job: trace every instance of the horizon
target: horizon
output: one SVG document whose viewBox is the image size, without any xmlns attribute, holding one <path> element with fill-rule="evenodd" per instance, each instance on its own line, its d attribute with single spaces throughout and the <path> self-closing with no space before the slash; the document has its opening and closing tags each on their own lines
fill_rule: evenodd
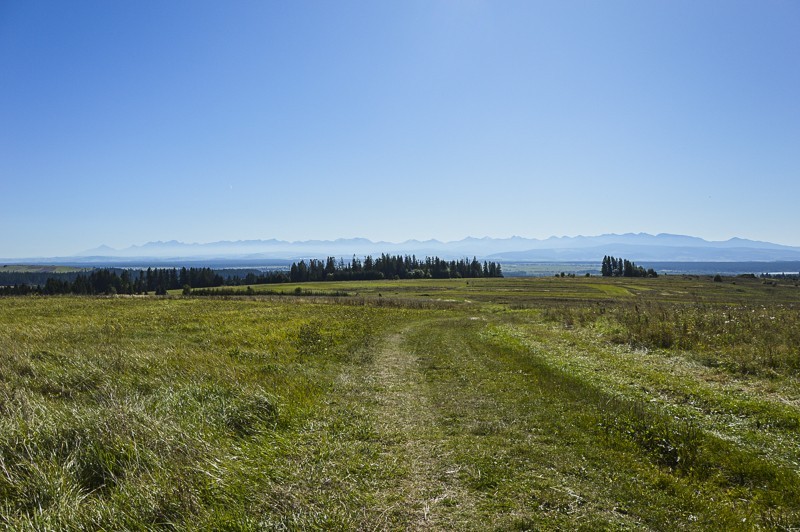
<svg viewBox="0 0 800 532">
<path fill-rule="evenodd" d="M 395 243 L 411 240 L 451 242 L 477 235 L 517 235 L 526 238 L 634 233 L 691 235 L 715 242 L 738 238 L 800 247 L 800 237 L 791 223 L 800 189 L 800 39 L 795 27 L 800 14 L 798 3 L 703 2 L 571 4 L 559 2 L 410 2 L 398 5 L 349 2 L 238 3 L 221 5 L 210 2 L 66 3 L 47 1 L 0 4 L 0 123 L 0 181 L 6 201 L 0 215 L 0 257 L 15 258 L 70 256 L 103 245 L 119 250 L 153 241 L 212 242 L 274 238 L 291 242 L 358 238 Z"/>
<path fill-rule="evenodd" d="M 728 243 L 732 241 L 741 241 L 745 243 L 775 245 L 800 250 L 800 246 L 791 246 L 777 242 L 746 239 L 738 236 L 723 240 L 711 240 L 693 235 L 684 235 L 672 233 L 662 233 L 630 232 L 622 233 L 606 233 L 595 235 L 554 235 L 544 238 L 527 237 L 516 235 L 506 237 L 472 236 L 451 240 L 443 240 L 434 238 L 425 240 L 409 239 L 400 241 L 374 240 L 362 237 L 342 237 L 330 239 L 285 240 L 280 238 L 226 240 L 203 242 L 185 242 L 174 239 L 150 241 L 139 244 L 133 244 L 117 248 L 104 244 L 62 255 L 41 256 L 0 256 L 0 260 L 15 262 L 26 260 L 32 261 L 53 259 L 59 261 L 70 259 L 80 260 L 92 257 L 102 257 L 91 252 L 109 252 L 108 258 L 124 256 L 117 254 L 150 247 L 191 246 L 203 247 L 224 244 L 230 245 L 227 251 L 219 252 L 218 258 L 223 260 L 231 253 L 231 249 L 243 244 L 278 244 L 286 246 L 296 246 L 316 244 L 341 244 L 341 242 L 355 241 L 362 245 L 377 245 L 384 244 L 392 248 L 413 243 L 445 246 L 462 243 L 466 241 L 475 241 L 481 243 L 520 240 L 533 243 L 585 239 L 590 240 L 613 237 L 638 237 L 653 238 L 674 237 L 692 240 L 700 240 L 711 245 Z M 479 243 L 474 249 L 463 251 L 469 254 L 480 254 Z M 158 258 L 159 255 L 139 255 L 138 258 Z M 578 244 L 576 248 L 565 247 L 560 249 L 577 249 L 585 246 Z M 391 253 L 403 252 L 399 250 L 386 250 Z M 353 248 L 353 254 L 358 255 L 357 248 Z M 498 248 L 513 252 L 512 248 Z M 191 259 L 194 255 L 186 255 L 185 259 Z M 780 261 L 793 259 L 774 259 Z M 205 257 L 198 254 L 195 258 Z M 673 247 L 666 243 L 665 247 Z M 753 258 L 754 261 L 764 260 Z M 540 248 L 546 250 L 551 248 Z"/>
<path fill-rule="evenodd" d="M 593 238 L 607 236 L 644 235 L 656 237 L 661 236 L 671 236 L 697 238 L 710 243 L 727 242 L 733 240 L 740 240 L 800 248 L 800 245 L 769 239 L 750 238 L 735 235 L 724 238 L 709 238 L 694 234 L 682 234 L 670 232 L 629 231 L 606 233 L 554 234 L 547 236 L 526 236 L 518 234 L 513 234 L 506 236 L 495 236 L 487 235 L 481 236 L 469 235 L 453 238 L 439 238 L 435 236 L 427 238 L 413 238 L 395 239 L 379 238 L 375 239 L 357 235 L 328 238 L 303 238 L 293 239 L 277 237 L 233 238 L 224 238 L 217 240 L 199 240 L 187 241 L 174 238 L 166 238 L 111 245 L 104 242 L 79 249 L 73 249 L 62 254 L 38 254 L 26 255 L 22 254 L 14 255 L 6 254 L 0 255 L 0 259 L 13 259 L 66 258 L 80 255 L 86 252 L 104 248 L 119 251 L 156 244 L 164 244 L 175 243 L 185 245 L 196 245 L 200 246 L 221 243 L 260 242 L 267 242 L 274 241 L 291 244 L 296 244 L 310 242 L 334 242 L 344 240 L 365 240 L 377 244 L 384 243 L 394 245 L 398 245 L 410 242 L 436 242 L 445 244 L 459 242 L 470 239 L 481 240 L 503 240 L 520 239 L 544 242 L 548 240 L 560 239 Z"/>
<path fill-rule="evenodd" d="M 220 243 L 267 242 L 279 242 L 293 244 L 312 242 L 332 242 L 354 240 L 365 240 L 377 244 L 383 243 L 397 245 L 412 242 L 434 242 L 446 244 L 471 240 L 509 240 L 516 239 L 531 240 L 543 242 L 550 240 L 563 239 L 594 238 L 608 236 L 650 236 L 654 237 L 667 236 L 694 238 L 699 238 L 708 242 L 727 242 L 733 240 L 739 240 L 768 243 L 793 247 L 799 247 L 772 241 L 755 240 L 735 236 L 720 240 L 712 240 L 697 236 L 663 232 L 657 233 L 627 231 L 623 233 L 584 234 L 566 235 L 552 235 L 542 238 L 524 236 L 520 235 L 500 236 L 482 236 L 468 235 L 461 238 L 451 239 L 442 239 L 434 237 L 426 239 L 409 238 L 403 240 L 371 239 L 359 236 L 348 236 L 325 239 L 312 238 L 296 240 L 291 240 L 274 237 L 266 238 L 242 239 L 227 239 L 203 242 L 199 241 L 188 242 L 175 239 L 163 240 L 153 240 L 141 243 L 136 243 L 117 248 L 108 245 L 104 243 L 77 253 L 103 248 L 107 248 L 119 251 L 132 248 L 158 244 L 206 245 Z"/>
</svg>

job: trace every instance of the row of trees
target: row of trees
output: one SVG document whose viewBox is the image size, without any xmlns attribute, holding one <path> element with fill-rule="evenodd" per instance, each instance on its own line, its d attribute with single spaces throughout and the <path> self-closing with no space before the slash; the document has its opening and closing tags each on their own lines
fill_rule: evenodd
<svg viewBox="0 0 800 532">
<path fill-rule="evenodd" d="M 642 267 L 637 265 L 633 262 L 626 259 L 609 256 L 604 256 L 601 267 L 602 276 L 607 277 L 656 277 L 659 275 L 651 268 L 646 270 Z"/>
<path fill-rule="evenodd" d="M 85 270 L 65 271 L 6 271 L 6 266 L 0 269 L 0 286 L 9 286 L 26 284 L 30 286 L 44 285 L 49 277 L 72 281 L 80 274 L 87 275 L 91 268 L 86 268 Z"/>
<path fill-rule="evenodd" d="M 329 257 L 324 261 L 313 259 L 292 264 L 289 274 L 290 282 L 323 281 L 376 280 L 382 279 L 463 278 L 498 277 L 503 276 L 500 264 L 493 262 L 479 262 L 476 258 L 446 261 L 437 257 L 427 257 L 421 260 L 412 255 L 394 255 L 382 254 L 378 257 L 366 256 L 363 261 L 355 257 L 346 263 L 342 258 L 337 261 L 334 257 Z"/>
<path fill-rule="evenodd" d="M 196 287 L 217 287 L 224 283 L 224 278 L 209 268 L 193 268 L 169 269 L 149 268 L 145 270 L 130 270 L 96 269 L 87 274 L 78 274 L 73 279 L 54 277 L 49 277 L 43 284 L 37 285 L 24 284 L 0 287 L 0 295 L 24 295 L 35 293 L 46 295 L 65 294 L 92 295 L 101 294 L 146 294 L 152 291 L 158 295 L 166 294 L 167 290 L 180 288 L 185 286 Z"/>
<path fill-rule="evenodd" d="M 503 277 L 501 266 L 493 262 L 479 262 L 476 258 L 447 261 L 436 257 L 427 257 L 423 260 L 408 256 L 383 254 L 379 257 L 366 256 L 363 261 L 355 257 L 349 262 L 329 256 L 325 261 L 314 259 L 293 263 L 289 271 L 256 272 L 250 271 L 243 276 L 233 275 L 226 271 L 224 276 L 210 268 L 149 268 L 145 270 L 111 269 L 96 269 L 86 274 L 53 275 L 40 284 L 27 283 L 0 286 L 0 295 L 16 295 L 39 294 L 45 295 L 68 294 L 86 295 L 109 294 L 166 294 L 168 290 L 218 287 L 224 285 L 243 285 L 317 281 L 428 278 L 456 278 Z"/>
<path fill-rule="evenodd" d="M 792 272 L 782 272 L 780 273 L 762 273 L 759 277 L 766 279 L 781 279 L 800 280 L 800 272 L 796 273 Z M 752 276 L 755 277 L 755 275 Z"/>
</svg>

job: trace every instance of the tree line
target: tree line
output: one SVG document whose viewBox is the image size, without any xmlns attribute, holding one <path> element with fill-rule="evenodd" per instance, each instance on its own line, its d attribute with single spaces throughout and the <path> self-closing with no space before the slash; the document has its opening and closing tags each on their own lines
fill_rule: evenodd
<svg viewBox="0 0 800 532">
<path fill-rule="evenodd" d="M 502 269 L 499 263 L 485 261 L 481 263 L 475 258 L 446 261 L 438 257 L 428 257 L 419 260 L 413 255 L 394 255 L 382 254 L 378 257 L 366 256 L 362 261 L 354 256 L 352 260 L 345 262 L 341 257 L 338 261 L 333 257 L 329 257 L 324 261 L 313 259 L 292 264 L 289 274 L 290 282 L 325 281 L 377 280 L 386 279 L 432 279 L 463 278 L 503 277 Z"/>
<path fill-rule="evenodd" d="M 221 286 L 225 281 L 223 277 L 210 268 L 183 268 L 179 270 L 174 268 L 148 268 L 147 270 L 107 269 L 96 269 L 87 274 L 80 273 L 67 276 L 49 276 L 43 284 L 23 284 L 8 285 L 0 287 L 0 295 L 16 295 L 39 294 L 43 295 L 72 294 L 80 295 L 145 294 L 152 292 L 158 295 L 166 294 L 167 290 L 180 288 L 184 286 L 205 287 Z"/>
<path fill-rule="evenodd" d="M 243 275 L 233 274 L 231 270 L 217 271 L 210 268 L 152 268 L 136 270 L 108 268 L 95 269 L 88 273 L 50 274 L 45 278 L 37 277 L 33 282 L 13 283 L 7 282 L 0 286 L 0 295 L 19 295 L 38 294 L 43 295 L 74 294 L 78 295 L 147 294 L 165 295 L 168 290 L 181 289 L 210 288 L 228 286 L 299 282 L 398 279 L 503 277 L 500 264 L 493 262 L 479 262 L 476 258 L 446 261 L 437 257 L 427 257 L 421 260 L 413 256 L 382 254 L 378 257 L 366 256 L 363 261 L 355 257 L 347 262 L 330 257 L 323 261 L 315 259 L 303 260 L 293 263 L 289 271 L 260 272 L 249 270 Z"/>
<path fill-rule="evenodd" d="M 92 270 L 92 268 L 87 268 L 84 270 L 79 270 L 63 272 L 31 271 L 5 271 L 5 269 L 0 269 L 0 286 L 7 286 L 27 284 L 31 286 L 42 285 L 50 278 L 64 279 L 72 281 L 80 274 L 86 274 Z"/>
<path fill-rule="evenodd" d="M 657 272 L 651 268 L 646 270 L 642 267 L 637 265 L 633 262 L 626 259 L 609 256 L 604 256 L 601 267 L 601 272 L 603 277 L 658 277 Z"/>
</svg>

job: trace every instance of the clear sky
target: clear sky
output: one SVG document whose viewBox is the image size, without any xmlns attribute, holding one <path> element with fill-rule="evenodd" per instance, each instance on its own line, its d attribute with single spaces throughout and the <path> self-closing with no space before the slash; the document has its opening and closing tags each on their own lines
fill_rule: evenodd
<svg viewBox="0 0 800 532">
<path fill-rule="evenodd" d="M 566 235 L 636 232 L 688 234 L 714 240 L 742 237 L 800 246 L 800 2 L 792 0 L 642 1 L 299 1 L 64 1 L 6 0 L 0 8 L 0 257 L 67 255 L 104 244 L 119 248 L 154 240 L 329 239 L 360 236 L 375 240 Z"/>
</svg>

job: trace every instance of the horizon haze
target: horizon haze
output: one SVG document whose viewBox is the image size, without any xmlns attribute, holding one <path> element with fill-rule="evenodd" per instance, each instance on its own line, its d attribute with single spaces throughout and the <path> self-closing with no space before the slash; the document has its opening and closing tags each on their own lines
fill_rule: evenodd
<svg viewBox="0 0 800 532">
<path fill-rule="evenodd" d="M 104 245 L 67 256 L 43 258 L 0 258 L 9 263 L 37 262 L 78 265 L 100 265 L 161 262 L 222 263 L 246 265 L 269 264 L 282 261 L 325 257 L 348 258 L 354 256 L 380 255 L 384 253 L 421 257 L 434 256 L 450 259 L 476 256 L 480 258 L 509 263 L 540 262 L 556 263 L 593 261 L 598 263 L 604 255 L 621 256 L 639 261 L 678 262 L 754 262 L 800 261 L 800 248 L 761 241 L 733 238 L 723 241 L 708 241 L 694 236 L 667 234 L 628 233 L 569 237 L 550 237 L 546 239 L 472 237 L 444 242 L 437 240 L 410 240 L 398 243 L 357 238 L 329 240 L 285 241 L 276 239 L 227 241 L 204 243 L 187 243 L 176 241 L 159 241 L 117 249 Z"/>
</svg>

